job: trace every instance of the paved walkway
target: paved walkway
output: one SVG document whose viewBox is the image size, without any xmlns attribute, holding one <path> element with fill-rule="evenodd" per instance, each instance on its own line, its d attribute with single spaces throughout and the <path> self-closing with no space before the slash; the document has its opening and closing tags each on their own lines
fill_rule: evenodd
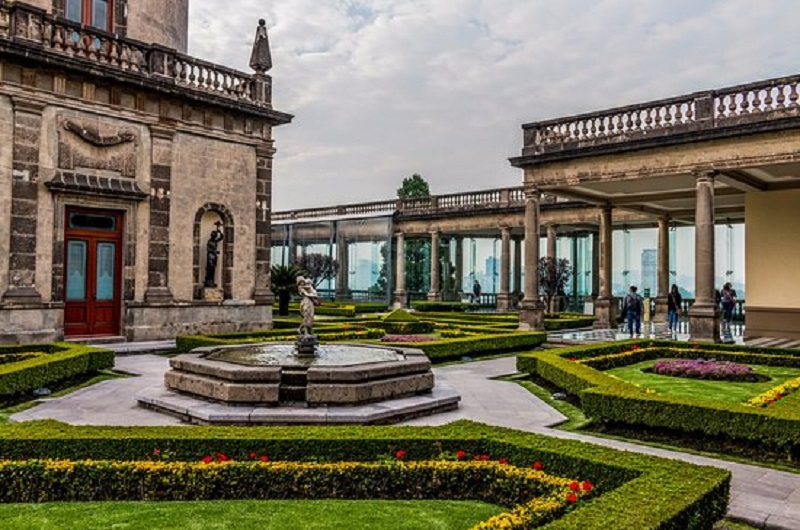
<svg viewBox="0 0 800 530">
<path fill-rule="evenodd" d="M 550 427 L 566 418 L 551 407 L 528 392 L 519 385 L 493 379 L 515 372 L 515 361 L 512 357 L 435 368 L 436 377 L 458 391 L 463 398 L 459 410 L 408 421 L 406 425 L 440 425 L 459 419 L 464 419 L 562 438 L 574 439 L 615 448 L 728 469 L 733 473 L 731 500 L 729 515 L 758 526 L 767 525 L 772 528 L 800 530 L 800 475 L 680 453 L 623 442 L 555 430 Z M 111 380 L 78 391 L 64 397 L 44 401 L 41 405 L 13 416 L 14 421 L 50 418 L 78 425 L 176 425 L 177 419 L 138 407 L 133 397 L 142 388 L 159 384 L 168 365 L 167 358 L 145 354 L 134 356 L 117 356 L 116 369 L 141 376 Z"/>
</svg>

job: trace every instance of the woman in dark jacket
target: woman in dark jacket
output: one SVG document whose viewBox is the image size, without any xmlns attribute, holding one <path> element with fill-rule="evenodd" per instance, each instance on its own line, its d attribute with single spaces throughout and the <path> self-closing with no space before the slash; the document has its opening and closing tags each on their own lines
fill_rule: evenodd
<svg viewBox="0 0 800 530">
<path fill-rule="evenodd" d="M 673 284 L 668 296 L 668 314 L 669 330 L 673 333 L 677 333 L 679 317 L 681 316 L 682 306 L 682 297 L 676 284 Z"/>
</svg>

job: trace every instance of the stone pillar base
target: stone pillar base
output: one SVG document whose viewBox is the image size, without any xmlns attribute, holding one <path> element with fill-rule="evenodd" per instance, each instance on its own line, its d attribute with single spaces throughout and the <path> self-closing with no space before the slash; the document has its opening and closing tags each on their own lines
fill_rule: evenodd
<svg viewBox="0 0 800 530">
<path fill-rule="evenodd" d="M 520 322 L 519 326 L 519 330 L 524 331 L 544 331 L 544 314 L 545 304 L 539 300 L 535 301 L 523 300 L 520 305 L 519 318 Z"/>
<path fill-rule="evenodd" d="M 269 288 L 259 287 L 254 289 L 253 294 L 253 300 L 259 305 L 272 305 L 275 301 L 275 296 Z"/>
<path fill-rule="evenodd" d="M 655 300 L 655 314 L 651 318 L 653 323 L 668 323 L 668 297 L 657 297 Z"/>
<path fill-rule="evenodd" d="M 42 298 L 39 292 L 32 286 L 26 287 L 14 287 L 6 291 L 2 299 L 4 303 L 23 305 L 27 305 L 42 304 Z"/>
<path fill-rule="evenodd" d="M 442 299 L 442 294 L 438 292 L 429 292 L 427 296 L 428 301 L 441 301 Z"/>
<path fill-rule="evenodd" d="M 512 298 L 510 293 L 499 293 L 497 297 L 497 302 L 496 309 L 499 311 L 510 311 L 512 307 Z"/>
<path fill-rule="evenodd" d="M 407 304 L 407 295 L 406 291 L 395 291 L 394 296 L 393 309 L 399 309 L 406 308 Z"/>
<path fill-rule="evenodd" d="M 169 287 L 149 287 L 146 291 L 144 297 L 145 301 L 149 303 L 172 303 L 174 300 L 173 296 Z"/>
<path fill-rule="evenodd" d="M 689 310 L 689 322 L 690 340 L 695 341 L 720 343 L 720 313 L 715 305 L 701 305 L 695 304 Z"/>
<path fill-rule="evenodd" d="M 595 301 L 594 306 L 595 322 L 593 326 L 596 329 L 615 329 L 617 325 L 616 319 L 617 315 L 616 306 L 616 301 L 613 297 L 609 298 L 600 297 Z"/>
</svg>

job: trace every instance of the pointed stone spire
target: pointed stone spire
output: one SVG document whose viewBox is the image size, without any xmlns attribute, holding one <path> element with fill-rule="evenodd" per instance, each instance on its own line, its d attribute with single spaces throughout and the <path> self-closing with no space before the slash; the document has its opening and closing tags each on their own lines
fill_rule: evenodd
<svg viewBox="0 0 800 530">
<path fill-rule="evenodd" d="M 249 64 L 252 69 L 258 74 L 263 74 L 272 68 L 271 56 L 265 19 L 260 19 L 255 38 Z"/>
</svg>

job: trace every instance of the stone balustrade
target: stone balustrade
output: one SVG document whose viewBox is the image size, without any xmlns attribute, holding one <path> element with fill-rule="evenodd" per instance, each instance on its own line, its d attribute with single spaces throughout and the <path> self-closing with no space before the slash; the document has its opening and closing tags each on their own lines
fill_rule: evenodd
<svg viewBox="0 0 800 530">
<path fill-rule="evenodd" d="M 644 103 L 567 117 L 530 123 L 523 126 L 524 134 L 523 157 L 555 153 L 607 145 L 630 143 L 643 140 L 699 131 L 713 131 L 736 125 L 751 124 L 800 115 L 800 75 L 768 80 L 711 91 L 702 92 Z"/>
<path fill-rule="evenodd" d="M 271 108 L 271 79 L 268 75 L 250 74 L 201 60 L 155 44 L 147 44 L 52 16 L 42 10 L 23 4 L 13 4 L 0 0 L 0 40 L 9 40 L 22 46 L 32 46 L 45 53 L 52 53 L 115 70 L 134 74 L 173 83 L 183 89 L 201 92 L 207 95 L 222 97 L 240 102 Z"/>
</svg>

